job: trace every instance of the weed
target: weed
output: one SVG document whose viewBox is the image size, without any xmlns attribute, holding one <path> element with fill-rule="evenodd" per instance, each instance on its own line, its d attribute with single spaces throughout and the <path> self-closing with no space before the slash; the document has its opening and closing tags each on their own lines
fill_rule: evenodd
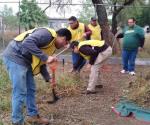
<svg viewBox="0 0 150 125">
<path fill-rule="evenodd" d="M 77 95 L 79 92 L 79 90 L 81 86 L 83 83 L 81 79 L 79 74 L 69 74 L 64 72 L 64 73 L 58 75 L 57 80 L 58 87 L 61 92 L 59 93 L 64 96 L 68 96 Z"/>
<path fill-rule="evenodd" d="M 0 125 L 5 125 L 1 122 L 0 120 Z"/>
<path fill-rule="evenodd" d="M 11 92 L 10 88 L 10 84 L 8 83 L 10 83 L 8 75 L 2 63 L 2 60 L 0 60 L 0 72 L 1 70 L 0 77 L 0 113 L 1 111 L 5 112 L 3 111 L 8 111 L 10 107 L 10 90 Z"/>
</svg>

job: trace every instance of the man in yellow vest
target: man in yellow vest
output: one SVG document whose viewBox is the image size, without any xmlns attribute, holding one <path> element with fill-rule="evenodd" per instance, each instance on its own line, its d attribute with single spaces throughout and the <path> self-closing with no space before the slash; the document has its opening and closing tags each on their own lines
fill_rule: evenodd
<svg viewBox="0 0 150 125">
<path fill-rule="evenodd" d="M 91 40 L 101 40 L 101 30 L 100 26 L 97 22 L 97 21 L 96 17 L 92 17 L 89 25 L 88 24 L 89 29 L 93 32 L 92 33 L 90 37 Z"/>
<path fill-rule="evenodd" d="M 26 120 L 30 123 L 33 123 L 45 125 L 49 124 L 49 120 L 40 116 L 36 105 L 35 96 L 36 89 L 34 79 L 33 77 L 35 73 L 36 74 L 41 73 L 45 80 L 45 81 L 49 81 L 50 77 L 45 64 L 49 64 L 57 60 L 56 57 L 52 56 L 56 49 L 59 49 L 67 45 L 71 39 L 71 34 L 69 30 L 65 28 L 63 28 L 55 32 L 53 29 L 47 28 L 37 28 L 25 32 L 19 35 L 10 42 L 5 50 L 4 49 L 3 56 L 3 60 L 6 67 L 8 71 L 10 79 L 12 83 L 12 124 L 15 125 L 24 125 L 23 108 L 24 104 L 26 101 L 27 113 L 28 116 Z"/>
<path fill-rule="evenodd" d="M 72 37 L 71 41 L 75 41 L 76 40 L 81 42 L 87 39 L 89 39 L 92 32 L 91 31 L 85 24 L 79 22 L 75 16 L 71 16 L 69 19 L 69 25 L 68 29 L 69 29 L 72 35 Z M 72 59 L 73 67 L 74 67 L 74 66 L 77 62 L 80 56 L 79 54 L 72 52 Z M 77 71 L 81 71 L 80 70 L 84 65 L 86 61 L 84 59 L 81 64 L 78 68 Z M 72 71 L 75 71 L 73 70 L 74 68 L 73 68 Z"/>
<path fill-rule="evenodd" d="M 85 59 L 89 61 L 89 63 L 87 67 L 91 69 L 91 73 L 90 73 L 88 86 L 86 92 L 86 94 L 94 94 L 96 93 L 95 88 L 97 87 L 99 88 L 103 86 L 98 83 L 98 77 L 100 68 L 100 64 L 110 56 L 111 56 L 112 52 L 112 48 L 111 47 L 107 45 L 105 41 L 93 40 L 89 40 L 81 42 L 75 41 L 73 41 L 70 45 L 70 46 L 75 53 L 79 53 L 81 56 L 77 63 L 76 64 L 74 68 L 76 70 L 84 58 Z"/>
</svg>

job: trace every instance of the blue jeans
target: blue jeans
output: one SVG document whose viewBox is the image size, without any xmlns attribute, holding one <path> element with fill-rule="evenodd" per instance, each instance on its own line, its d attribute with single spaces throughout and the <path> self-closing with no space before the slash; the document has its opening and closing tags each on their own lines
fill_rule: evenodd
<svg viewBox="0 0 150 125">
<path fill-rule="evenodd" d="M 130 50 L 132 51 L 123 50 L 122 52 L 122 56 L 123 68 L 125 71 L 129 71 L 130 72 L 135 70 L 135 61 L 138 50 Z"/>
<path fill-rule="evenodd" d="M 3 60 L 9 74 L 9 77 L 12 83 L 12 122 L 15 123 L 23 124 L 24 120 L 23 113 L 23 108 L 25 103 L 26 103 L 27 111 L 27 115 L 32 116 L 34 116 L 38 114 L 38 113 L 35 101 L 35 89 L 36 89 L 34 80 L 32 72 L 32 69 L 18 64 L 12 61 L 5 57 L 4 56 Z"/>
<path fill-rule="evenodd" d="M 72 52 L 72 58 L 73 68 L 74 66 L 78 61 L 80 56 L 80 54 Z M 78 67 L 77 71 L 80 71 L 85 64 L 86 62 L 85 58 L 83 61 L 82 59 L 82 61 Z"/>
</svg>

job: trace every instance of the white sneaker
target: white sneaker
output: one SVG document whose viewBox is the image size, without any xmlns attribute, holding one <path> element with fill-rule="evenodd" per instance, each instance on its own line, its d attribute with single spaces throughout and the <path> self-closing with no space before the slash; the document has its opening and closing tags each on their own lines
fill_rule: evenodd
<svg viewBox="0 0 150 125">
<path fill-rule="evenodd" d="M 136 74 L 134 73 L 136 72 L 132 71 L 128 73 L 133 76 Z"/>
<path fill-rule="evenodd" d="M 129 72 L 125 70 L 121 70 L 122 75 L 123 74 L 127 73 Z"/>
</svg>

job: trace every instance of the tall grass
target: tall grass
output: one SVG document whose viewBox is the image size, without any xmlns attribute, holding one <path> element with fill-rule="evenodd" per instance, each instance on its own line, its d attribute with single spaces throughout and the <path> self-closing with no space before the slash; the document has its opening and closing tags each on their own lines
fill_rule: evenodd
<svg viewBox="0 0 150 125">
<path fill-rule="evenodd" d="M 0 125 L 5 125 L 1 122 L 0 120 Z"/>
<path fill-rule="evenodd" d="M 3 63 L 2 65 L 2 60 L 0 60 L 0 72 L 1 70 L 0 77 L 0 112 L 4 112 L 10 110 L 10 95 L 11 91 L 10 87 L 10 83 L 8 75 L 5 69 Z"/>
</svg>

